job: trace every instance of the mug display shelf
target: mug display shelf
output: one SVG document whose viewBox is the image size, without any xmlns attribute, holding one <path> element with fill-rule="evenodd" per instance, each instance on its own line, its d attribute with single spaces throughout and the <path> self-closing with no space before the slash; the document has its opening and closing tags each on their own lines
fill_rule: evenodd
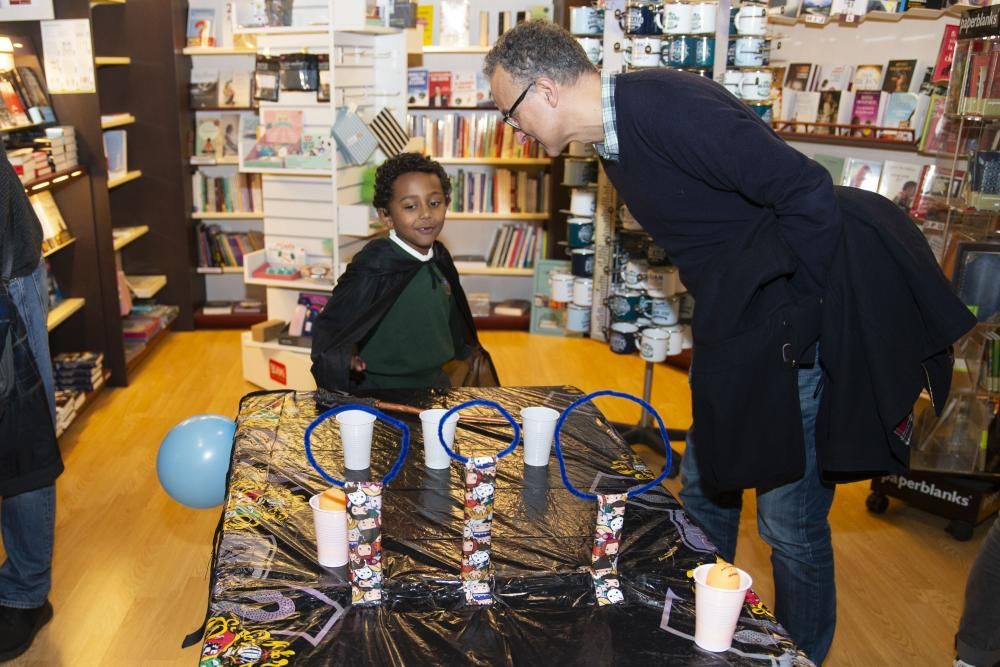
<svg viewBox="0 0 1000 667">
<path fill-rule="evenodd" d="M 902 12 L 892 12 L 878 11 L 870 12 L 858 17 L 853 21 L 840 20 L 839 18 L 823 16 L 815 17 L 804 15 L 794 18 L 779 16 L 768 16 L 768 22 L 772 24 L 790 26 L 799 23 L 806 24 L 812 27 L 821 28 L 831 24 L 842 25 L 849 27 L 857 26 L 866 21 L 886 22 L 893 23 L 906 19 L 913 20 L 935 20 L 943 16 L 959 18 L 964 10 L 975 8 L 971 5 L 963 4 L 957 4 L 945 9 L 912 8 Z"/>
<path fill-rule="evenodd" d="M 496 221 L 494 220 L 509 221 L 544 221 L 549 219 L 550 215 L 548 212 L 532 213 L 461 212 L 448 211 L 446 215 L 446 220 L 462 221 L 473 220 Z"/>
<path fill-rule="evenodd" d="M 51 248 L 43 252 L 43 257 L 47 258 L 48 257 L 74 244 L 77 240 L 73 237 L 71 237 L 66 240 Z"/>
<path fill-rule="evenodd" d="M 130 170 L 122 176 L 115 178 L 108 178 L 107 185 L 108 189 L 112 189 L 142 177 L 142 170 Z"/>
<path fill-rule="evenodd" d="M 115 114 L 106 120 L 102 116 L 101 126 L 103 130 L 106 130 L 129 125 L 136 122 L 135 116 L 131 114 Z"/>
<path fill-rule="evenodd" d="M 904 134 L 915 137 L 916 130 L 912 128 L 898 128 L 829 123 L 810 122 L 791 120 L 772 120 L 772 127 L 779 136 L 787 140 L 814 143 L 885 149 L 917 153 L 918 142 L 914 139 L 908 140 L 895 139 L 893 135 Z M 807 128 L 822 128 L 833 131 L 833 134 L 825 134 L 793 131 L 788 128 L 803 126 Z M 858 131 L 871 132 L 871 137 L 847 136 L 843 134 Z M 891 133 L 892 136 L 878 136 Z M 761 104 L 768 103 L 762 99 Z"/>
<path fill-rule="evenodd" d="M 65 298 L 49 311 L 47 319 L 47 329 L 50 333 L 75 313 L 84 307 L 85 303 L 85 299 L 81 298 Z"/>
<path fill-rule="evenodd" d="M 140 238 L 149 232 L 149 226 L 145 225 L 137 226 L 117 228 L 113 228 L 113 247 L 116 252 L 121 250 L 127 246 Z"/>
</svg>

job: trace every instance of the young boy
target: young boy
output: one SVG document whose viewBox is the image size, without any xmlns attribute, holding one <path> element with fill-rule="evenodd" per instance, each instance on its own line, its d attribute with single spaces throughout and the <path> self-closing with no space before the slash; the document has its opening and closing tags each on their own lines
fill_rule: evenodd
<svg viewBox="0 0 1000 667">
<path fill-rule="evenodd" d="M 436 162 L 416 153 L 404 153 L 385 161 L 376 172 L 374 204 L 380 218 L 391 230 L 388 237 L 371 241 L 352 260 L 314 326 L 311 370 L 320 389 L 349 391 L 354 389 L 446 387 L 452 384 L 443 366 L 456 367 L 455 360 L 465 360 L 472 366 L 485 367 L 485 378 L 457 380 L 462 384 L 499 384 L 489 355 L 480 347 L 469 306 L 451 256 L 438 239 L 450 199 L 450 182 L 444 169 Z"/>
</svg>

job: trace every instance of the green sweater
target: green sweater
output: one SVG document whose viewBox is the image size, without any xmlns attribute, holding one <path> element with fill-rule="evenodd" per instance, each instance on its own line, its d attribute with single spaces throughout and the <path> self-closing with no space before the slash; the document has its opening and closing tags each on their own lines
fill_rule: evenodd
<svg viewBox="0 0 1000 667">
<path fill-rule="evenodd" d="M 359 354 L 366 365 L 365 379 L 361 386 L 366 389 L 447 386 L 447 379 L 441 369 L 443 364 L 461 355 L 464 345 L 460 317 L 451 294 L 450 284 L 429 261 L 415 275 L 366 341 L 361 342 Z M 402 249 L 394 246 L 395 252 L 406 253 Z"/>
</svg>

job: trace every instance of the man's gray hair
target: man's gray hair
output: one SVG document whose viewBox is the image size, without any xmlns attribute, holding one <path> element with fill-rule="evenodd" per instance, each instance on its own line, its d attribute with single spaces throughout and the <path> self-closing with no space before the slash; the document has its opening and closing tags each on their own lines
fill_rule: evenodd
<svg viewBox="0 0 1000 667">
<path fill-rule="evenodd" d="M 548 77 L 561 84 L 572 84 L 583 74 L 597 71 L 594 65 L 589 61 L 583 48 L 569 32 L 556 24 L 545 20 L 535 20 L 521 23 L 503 34 L 485 57 L 483 72 L 490 79 L 499 65 L 518 83 L 526 84 L 541 77 Z"/>
</svg>

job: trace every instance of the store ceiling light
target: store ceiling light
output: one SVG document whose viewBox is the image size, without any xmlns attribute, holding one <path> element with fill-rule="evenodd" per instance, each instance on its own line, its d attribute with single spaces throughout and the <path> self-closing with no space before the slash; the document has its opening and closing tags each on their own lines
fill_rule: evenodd
<svg viewBox="0 0 1000 667">
<path fill-rule="evenodd" d="M 0 53 L 13 53 L 14 49 L 14 46 L 10 38 L 5 36 L 0 36 Z"/>
</svg>

